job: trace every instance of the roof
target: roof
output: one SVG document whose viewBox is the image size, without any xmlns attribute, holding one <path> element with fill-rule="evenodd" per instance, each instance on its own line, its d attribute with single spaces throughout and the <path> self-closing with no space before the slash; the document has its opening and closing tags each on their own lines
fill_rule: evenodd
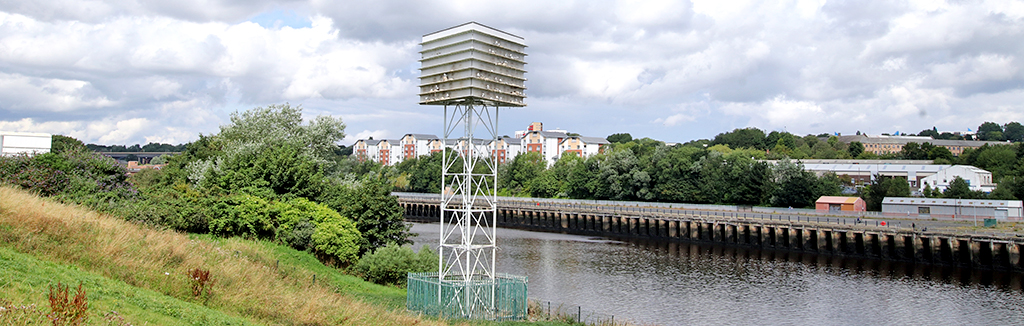
<svg viewBox="0 0 1024 326">
<path fill-rule="evenodd" d="M 362 141 L 368 145 L 376 145 L 382 141 L 383 140 L 377 139 L 378 140 L 371 139 L 367 139 L 369 140 L 360 140 Z"/>
<path fill-rule="evenodd" d="M 610 143 L 606 138 L 600 137 L 587 137 L 581 136 L 580 139 L 581 140 L 587 143 L 594 144 L 610 144 Z"/>
<path fill-rule="evenodd" d="M 985 207 L 1008 208 L 1019 208 L 1023 206 L 1021 200 L 1001 200 L 979 199 L 934 198 L 897 197 L 885 197 L 882 204 L 895 205 L 910 205 L 947 206 L 970 207 Z"/>
<path fill-rule="evenodd" d="M 537 133 L 543 137 L 547 138 L 551 138 L 568 137 L 567 133 L 562 132 L 550 131 L 529 131 L 525 133 L 523 137 L 525 137 L 530 134 L 533 133 Z"/>
<path fill-rule="evenodd" d="M 880 144 L 892 144 L 903 145 L 909 143 L 929 143 L 938 146 L 951 146 L 974 147 L 979 147 L 986 144 L 993 145 L 1002 145 L 1011 144 L 1006 142 L 986 141 L 960 140 L 953 140 L 933 139 L 929 137 L 917 136 L 869 136 L 863 135 L 841 136 L 838 139 L 843 142 L 848 143 L 855 141 L 863 143 Z"/>
<path fill-rule="evenodd" d="M 477 31 L 512 42 L 518 43 L 525 46 L 525 40 L 521 37 L 472 21 L 466 23 L 424 35 L 422 41 L 425 43 L 438 39 L 471 31 Z"/>
<path fill-rule="evenodd" d="M 926 165 L 912 164 L 895 165 L 891 164 L 804 164 L 804 169 L 811 171 L 857 172 L 868 172 L 875 173 L 890 172 L 894 173 L 899 172 L 936 173 L 952 165 L 938 165 L 930 164 Z"/>
<path fill-rule="evenodd" d="M 858 200 L 863 201 L 860 197 L 854 197 L 832 196 L 822 196 L 815 202 L 818 203 L 841 204 L 855 204 Z"/>
<path fill-rule="evenodd" d="M 433 139 L 439 139 L 436 135 L 430 134 L 419 134 L 412 133 L 404 135 L 407 136 L 412 136 L 417 139 L 424 139 L 428 140 Z"/>
<path fill-rule="evenodd" d="M 52 135 L 47 133 L 22 132 L 6 131 L 0 131 L 0 136 L 15 136 L 38 137 L 52 137 Z"/>
<path fill-rule="evenodd" d="M 934 160 L 893 160 L 871 159 L 796 159 L 795 161 L 805 164 L 878 164 L 901 165 L 915 164 L 916 165 L 928 165 L 933 164 Z M 774 165 L 779 160 L 763 160 Z"/>
</svg>

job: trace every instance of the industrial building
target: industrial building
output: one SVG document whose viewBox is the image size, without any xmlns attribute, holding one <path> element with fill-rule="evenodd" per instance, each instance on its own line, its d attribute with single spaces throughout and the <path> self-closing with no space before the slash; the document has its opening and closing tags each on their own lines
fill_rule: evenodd
<svg viewBox="0 0 1024 326">
<path fill-rule="evenodd" d="M 993 181 L 993 177 L 991 172 L 972 166 L 955 165 L 941 170 L 936 173 L 921 179 L 921 187 L 928 185 L 934 190 L 945 191 L 954 180 L 959 177 L 966 181 L 972 191 L 990 192 L 996 189 L 996 185 Z"/>
<path fill-rule="evenodd" d="M 28 154 L 35 154 L 48 153 L 52 145 L 52 137 L 50 134 L 40 133 L 12 132 L 0 131 L 0 154 L 5 155 Z"/>
<path fill-rule="evenodd" d="M 813 172 L 819 176 L 829 173 L 833 173 L 841 177 L 849 177 L 855 185 L 864 185 L 870 183 L 874 176 L 893 177 L 905 178 L 911 190 L 920 190 L 924 188 L 926 183 L 933 189 L 944 191 L 957 176 L 967 181 L 972 191 L 992 192 L 997 185 L 993 182 L 992 173 L 976 167 L 963 165 L 952 165 L 930 164 L 931 161 L 915 160 L 801 160 L 805 170 Z M 773 165 L 778 161 L 767 161 Z"/>
<path fill-rule="evenodd" d="M 858 197 L 828 196 L 822 196 L 815 202 L 816 210 L 821 211 L 845 211 L 854 212 L 858 211 L 861 212 L 866 211 L 866 203 L 862 198 Z"/>
<path fill-rule="evenodd" d="M 949 198 L 924 198 L 902 197 L 885 197 L 882 204 L 882 213 L 892 215 L 910 215 L 940 217 L 967 218 L 994 218 L 999 219 L 1020 218 L 1024 215 L 1022 201 L 1018 200 L 963 199 Z"/>
</svg>

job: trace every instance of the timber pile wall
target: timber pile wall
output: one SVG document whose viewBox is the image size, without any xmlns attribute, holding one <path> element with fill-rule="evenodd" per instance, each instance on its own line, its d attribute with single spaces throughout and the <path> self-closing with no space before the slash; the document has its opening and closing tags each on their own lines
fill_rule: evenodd
<svg viewBox="0 0 1024 326">
<path fill-rule="evenodd" d="M 497 212 L 497 225 L 503 227 L 549 232 L 699 243 L 713 243 L 773 250 L 781 250 L 875 259 L 1022 272 L 1024 268 L 1020 256 L 1024 240 L 986 236 L 970 236 L 929 232 L 916 232 L 859 225 L 823 225 L 806 222 L 751 220 L 701 216 L 633 216 L 618 214 L 577 213 L 547 209 L 499 208 Z M 441 207 L 436 203 L 412 200 L 400 200 L 408 220 L 438 223 Z"/>
</svg>

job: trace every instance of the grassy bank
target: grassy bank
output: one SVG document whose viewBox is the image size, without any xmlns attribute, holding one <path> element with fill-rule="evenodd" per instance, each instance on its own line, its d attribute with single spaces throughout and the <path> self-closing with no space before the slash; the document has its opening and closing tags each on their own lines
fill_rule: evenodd
<svg viewBox="0 0 1024 326">
<path fill-rule="evenodd" d="M 0 245 L 11 258 L 4 260 L 4 282 L 0 284 L 0 292 L 16 303 L 41 305 L 47 300 L 41 284 L 82 282 L 91 292 L 89 299 L 99 311 L 119 307 L 105 303 L 112 299 L 102 294 L 116 289 L 100 289 L 116 281 L 140 291 L 153 291 L 152 300 L 169 300 L 190 308 L 170 309 L 170 316 L 180 315 L 180 324 L 238 324 L 237 319 L 260 324 L 340 324 L 375 325 L 440 324 L 436 321 L 417 318 L 395 309 L 404 296 L 402 290 L 369 284 L 320 264 L 310 255 L 271 244 L 234 239 L 217 239 L 143 227 L 78 207 L 65 205 L 8 187 L 0 187 Z M 187 271 L 197 268 L 208 270 L 213 280 L 210 294 L 197 297 L 192 295 Z M 22 280 L 16 266 L 49 263 L 51 268 L 81 272 L 72 277 L 66 273 L 40 273 L 32 281 Z M 141 314 L 129 315 L 135 310 L 127 309 L 124 317 L 135 324 L 148 322 L 164 324 Z M 208 315 L 206 308 L 222 312 L 224 318 L 197 322 L 195 318 Z M 19 253 L 29 255 L 40 262 L 34 263 Z"/>
</svg>

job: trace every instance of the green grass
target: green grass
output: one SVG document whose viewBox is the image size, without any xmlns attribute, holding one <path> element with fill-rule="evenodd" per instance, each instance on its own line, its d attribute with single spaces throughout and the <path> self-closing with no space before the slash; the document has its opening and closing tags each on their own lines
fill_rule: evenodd
<svg viewBox="0 0 1024 326">
<path fill-rule="evenodd" d="M 92 316 L 90 324 L 106 324 L 102 315 L 115 311 L 134 325 L 240 325 L 247 324 L 296 325 L 431 325 L 454 324 L 493 325 L 569 325 L 561 322 L 502 322 L 443 320 L 427 316 L 415 316 L 405 310 L 406 289 L 367 282 L 340 269 L 324 265 L 311 254 L 269 242 L 178 233 L 134 224 L 73 205 L 66 205 L 7 187 L 0 187 L 0 298 L 16 305 L 34 304 L 44 314 L 49 311 L 48 288 L 58 282 L 74 286 L 81 282 L 86 290 Z M 198 298 L 192 297 L 186 272 L 194 267 L 209 270 L 214 281 L 211 294 Z"/>
<path fill-rule="evenodd" d="M 125 283 L 82 270 L 76 267 L 44 261 L 30 255 L 16 252 L 8 248 L 0 248 L 0 296 L 17 305 L 28 305 L 32 304 L 45 313 L 49 312 L 48 294 L 50 286 L 60 282 L 74 287 L 81 283 L 87 294 L 90 315 L 89 324 L 102 325 L 106 323 L 103 316 L 115 312 L 133 325 L 254 325 L 258 324 L 243 318 L 229 315 L 194 302 L 183 301 L 151 290 L 135 287 Z"/>
</svg>

